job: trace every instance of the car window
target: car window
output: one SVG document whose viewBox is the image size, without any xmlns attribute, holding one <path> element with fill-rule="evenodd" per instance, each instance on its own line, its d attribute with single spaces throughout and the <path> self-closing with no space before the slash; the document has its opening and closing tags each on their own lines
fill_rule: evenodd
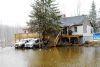
<svg viewBox="0 0 100 67">
<path fill-rule="evenodd" d="M 41 42 L 41 39 L 38 40 Z"/>
<path fill-rule="evenodd" d="M 40 41 L 38 40 L 34 41 L 37 43 Z"/>
<path fill-rule="evenodd" d="M 26 40 L 20 40 L 20 42 L 24 42 Z"/>
<path fill-rule="evenodd" d="M 28 42 L 35 42 L 35 40 L 31 40 Z"/>
<path fill-rule="evenodd" d="M 28 42 L 29 42 L 29 40 L 25 41 Z"/>
<path fill-rule="evenodd" d="M 23 41 L 23 42 L 27 43 L 29 41 L 27 40 Z"/>
</svg>

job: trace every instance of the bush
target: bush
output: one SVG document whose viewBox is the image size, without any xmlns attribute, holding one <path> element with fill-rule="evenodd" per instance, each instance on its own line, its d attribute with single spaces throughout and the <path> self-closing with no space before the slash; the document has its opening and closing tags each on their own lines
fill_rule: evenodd
<svg viewBox="0 0 100 67">
<path fill-rule="evenodd" d="M 85 44 L 89 44 L 89 41 L 85 41 Z"/>
</svg>

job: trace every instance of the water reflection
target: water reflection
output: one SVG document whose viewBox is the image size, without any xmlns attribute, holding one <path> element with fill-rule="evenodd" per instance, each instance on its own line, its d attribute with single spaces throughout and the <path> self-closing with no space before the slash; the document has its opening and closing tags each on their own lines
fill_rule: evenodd
<svg viewBox="0 0 100 67">
<path fill-rule="evenodd" d="M 99 48 L 93 47 L 61 47 L 57 48 L 52 48 L 46 49 L 30 50 L 16 50 L 13 48 L 3 48 L 2 51 L 0 47 L 0 67 L 100 67 L 100 48 L 98 47 Z"/>
</svg>

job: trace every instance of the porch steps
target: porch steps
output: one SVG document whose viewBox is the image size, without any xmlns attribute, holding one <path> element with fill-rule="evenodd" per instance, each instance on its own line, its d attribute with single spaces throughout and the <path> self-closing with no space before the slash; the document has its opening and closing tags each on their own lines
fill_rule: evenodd
<svg viewBox="0 0 100 67">
<path fill-rule="evenodd" d="M 61 33 L 60 31 L 59 33 L 55 39 L 54 42 L 54 46 L 56 46 L 57 45 L 60 38 L 58 37 L 62 34 Z"/>
</svg>

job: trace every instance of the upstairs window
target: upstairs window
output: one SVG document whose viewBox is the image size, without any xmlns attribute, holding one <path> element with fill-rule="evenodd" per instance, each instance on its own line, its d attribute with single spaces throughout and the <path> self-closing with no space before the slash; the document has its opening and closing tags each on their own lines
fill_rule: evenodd
<svg viewBox="0 0 100 67">
<path fill-rule="evenodd" d="M 74 31 L 77 32 L 77 27 L 74 27 Z"/>
</svg>

